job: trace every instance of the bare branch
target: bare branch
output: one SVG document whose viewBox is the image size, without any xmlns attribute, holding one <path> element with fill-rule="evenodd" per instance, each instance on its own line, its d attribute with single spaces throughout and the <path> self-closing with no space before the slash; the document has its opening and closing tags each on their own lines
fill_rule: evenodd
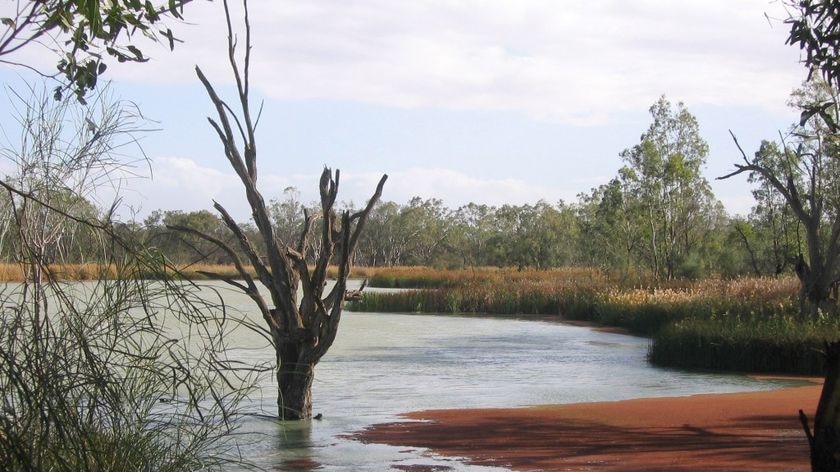
<svg viewBox="0 0 840 472">
<path fill-rule="evenodd" d="M 730 135 L 741 154 L 743 159 L 747 165 L 751 165 L 752 164 L 741 146 L 737 138 L 734 134 L 731 129 L 729 130 L 728 130 Z"/>
<path fill-rule="evenodd" d="M 243 159 L 235 145 L 234 135 L 229 120 L 225 102 L 219 97 L 214 88 L 202 71 L 199 66 L 195 66 L 196 74 L 203 85 L 210 99 L 216 110 L 221 126 L 213 120 L 208 118 L 225 146 L 227 156 L 243 183 L 250 181 L 249 175 L 241 170 L 244 169 Z"/>
<path fill-rule="evenodd" d="M 189 227 L 178 225 L 167 225 L 168 229 L 193 235 L 209 242 L 215 245 L 224 251 L 231 259 L 239 275 L 245 281 L 246 287 L 229 279 L 223 278 L 226 282 L 243 290 L 257 305 L 261 313 L 269 326 L 276 330 L 280 329 L 275 320 L 270 317 L 270 310 L 262 297 L 251 276 L 245 269 L 240 258 L 232 248 L 222 240 Z"/>
</svg>

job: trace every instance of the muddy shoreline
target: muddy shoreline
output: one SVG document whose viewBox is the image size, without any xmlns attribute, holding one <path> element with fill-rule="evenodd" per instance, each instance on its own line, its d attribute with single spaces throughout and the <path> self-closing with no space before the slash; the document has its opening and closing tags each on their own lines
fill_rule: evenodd
<svg viewBox="0 0 840 472">
<path fill-rule="evenodd" d="M 800 408 L 812 417 L 819 397 L 821 385 L 813 384 L 770 391 L 725 394 L 707 394 L 684 397 L 652 398 L 607 402 L 500 409 L 434 410 L 403 414 L 407 421 L 375 425 L 354 435 L 355 439 L 369 443 L 382 443 L 396 446 L 428 448 L 434 454 L 463 457 L 471 464 L 502 466 L 521 471 L 733 471 L 809 471 L 808 446 L 797 416 Z"/>
</svg>

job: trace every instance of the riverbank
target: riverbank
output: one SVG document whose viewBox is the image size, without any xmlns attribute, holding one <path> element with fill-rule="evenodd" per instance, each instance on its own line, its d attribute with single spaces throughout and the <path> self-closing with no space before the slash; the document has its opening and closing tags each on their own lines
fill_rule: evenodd
<svg viewBox="0 0 840 472">
<path fill-rule="evenodd" d="M 420 420 L 376 425 L 356 434 L 354 438 L 367 443 L 382 443 L 396 446 L 429 448 L 432 453 L 466 458 L 472 464 L 503 466 L 522 471 L 696 471 L 810 471 L 808 446 L 797 416 L 798 409 L 803 409 L 812 419 L 822 385 L 808 385 L 770 391 L 724 394 L 707 394 L 684 397 L 653 398 L 621 401 L 504 409 L 435 410 L 405 414 L 406 420 Z"/>
<path fill-rule="evenodd" d="M 386 272 L 371 277 L 371 286 L 376 286 L 387 274 L 386 283 L 403 287 L 427 287 L 421 290 L 385 293 L 370 292 L 347 306 L 350 310 L 376 312 L 469 313 L 484 315 L 514 315 L 524 318 L 583 322 L 602 327 L 617 328 L 633 334 L 652 338 L 649 359 L 654 366 L 681 369 L 797 375 L 822 375 L 824 361 L 820 352 L 825 342 L 840 338 L 840 322 L 835 316 L 801 317 L 797 300 L 798 278 L 791 276 L 768 278 L 709 279 L 695 280 L 680 279 L 659 281 L 643 278 L 629 278 L 596 269 L 565 269 L 544 271 L 523 271 L 477 269 L 473 274 L 462 271 L 407 270 Z"/>
</svg>

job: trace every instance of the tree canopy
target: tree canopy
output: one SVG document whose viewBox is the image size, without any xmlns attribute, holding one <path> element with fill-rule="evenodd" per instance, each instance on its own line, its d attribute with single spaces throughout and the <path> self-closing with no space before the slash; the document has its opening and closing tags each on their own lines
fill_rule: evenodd
<svg viewBox="0 0 840 472">
<path fill-rule="evenodd" d="M 42 44 L 56 53 L 58 76 L 63 77 L 65 83 L 54 90 L 55 98 L 59 98 L 69 89 L 82 101 L 87 93 L 96 87 L 98 79 L 107 69 L 106 57 L 121 62 L 146 62 L 148 58 L 137 45 L 135 38 L 138 34 L 154 41 L 166 41 L 172 50 L 177 40 L 170 28 L 165 25 L 167 19 L 182 19 L 182 7 L 193 0 L 169 0 L 163 4 L 155 4 L 149 0 L 32 0 L 17 3 L 10 16 L 0 18 L 0 22 L 5 28 L 0 35 L 0 62 L 30 68 L 31 66 L 15 62 L 11 57 L 13 53 L 34 43 Z"/>
</svg>

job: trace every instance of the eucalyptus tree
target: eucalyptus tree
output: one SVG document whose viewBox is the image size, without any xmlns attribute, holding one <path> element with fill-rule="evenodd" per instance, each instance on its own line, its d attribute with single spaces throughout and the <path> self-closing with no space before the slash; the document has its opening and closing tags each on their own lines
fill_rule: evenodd
<svg viewBox="0 0 840 472">
<path fill-rule="evenodd" d="M 156 5 L 150 1 L 126 0 L 31 0 L 10 2 L 1 12 L 8 15 L 0 18 L 0 23 L 5 28 L 0 35 L 0 63 L 16 65 L 35 70 L 33 66 L 16 62 L 12 58 L 14 53 L 35 43 L 46 46 L 56 53 L 58 74 L 64 77 L 66 85 L 56 87 L 54 93 L 57 98 L 69 87 L 81 101 L 88 92 L 96 87 L 98 78 L 108 69 L 104 58 L 108 56 L 119 62 L 144 62 L 148 60 L 132 37 L 138 34 L 154 41 L 166 41 L 172 50 L 177 40 L 171 29 L 166 26 L 167 19 L 182 19 L 183 6 L 192 0 L 172 0 Z"/>
<path fill-rule="evenodd" d="M 198 236 L 217 245 L 232 258 L 240 279 L 223 278 L 226 282 L 243 291 L 254 302 L 266 325 L 259 331 L 273 344 L 276 357 L 276 375 L 278 386 L 278 413 L 283 420 L 310 419 L 312 410 L 311 388 L 314 377 L 314 367 L 327 352 L 335 340 L 343 308 L 347 279 L 353 264 L 352 256 L 369 215 L 381 195 L 387 176 L 381 178 L 373 195 L 362 210 L 353 212 L 346 210 L 338 215 L 335 207 L 340 181 L 340 172 L 324 168 L 319 181 L 320 207 L 317 213 L 304 212 L 304 225 L 294 245 L 279 241 L 263 196 L 257 186 L 257 148 L 256 133 L 258 118 L 252 111 L 250 100 L 250 83 L 251 35 L 247 0 L 243 0 L 244 14 L 244 39 L 241 64 L 237 56 L 238 43 L 228 1 L 223 0 L 228 45 L 227 56 L 235 83 L 236 101 L 231 103 L 221 98 L 200 67 L 196 67 L 197 76 L 204 87 L 215 112 L 208 120 L 223 146 L 224 154 L 242 184 L 259 236 L 259 244 L 266 257 L 260 257 L 257 247 L 219 201 L 213 204 L 256 273 L 256 279 L 245 268 L 245 264 L 229 244 L 213 236 L 188 227 L 176 226 L 171 229 Z M 314 267 L 310 268 L 305 256 L 309 250 L 316 221 L 320 217 L 320 249 Z M 336 280 L 331 288 L 327 287 L 327 269 L 331 264 L 337 266 Z M 269 294 L 268 300 L 259 290 L 256 283 L 261 284 Z"/>
<path fill-rule="evenodd" d="M 173 232 L 166 229 L 172 226 L 186 226 L 229 242 L 230 238 L 227 228 L 217 215 L 207 210 L 190 211 L 172 210 L 163 211 L 155 209 L 144 221 L 146 233 L 145 245 L 155 248 L 171 262 L 180 265 L 197 262 L 208 264 L 231 264 L 228 255 L 214 244 L 193 235 Z"/>
<path fill-rule="evenodd" d="M 628 181 L 617 177 L 586 194 L 579 195 L 579 204 L 577 208 L 578 222 L 580 229 L 580 249 L 585 254 L 587 263 L 596 266 L 620 269 L 626 273 L 638 266 L 639 248 L 643 243 L 643 232 L 644 224 L 642 215 L 637 209 L 641 208 L 637 203 L 634 196 L 627 187 Z"/>
<path fill-rule="evenodd" d="M 460 256 L 464 266 L 486 265 L 485 253 L 487 241 L 493 229 L 492 220 L 496 208 L 483 204 L 470 203 L 460 207 L 451 214 L 453 219 L 453 227 L 451 243 L 453 248 Z"/>
<path fill-rule="evenodd" d="M 770 274 L 779 275 L 796 263 L 798 255 L 805 250 L 803 237 L 801 233 L 801 225 L 782 195 L 774 188 L 770 182 L 756 174 L 751 174 L 748 178 L 749 182 L 755 185 L 752 193 L 756 203 L 751 210 L 749 221 L 755 232 L 755 246 L 749 250 L 756 253 L 757 263 L 761 268 L 759 272 L 763 275 Z M 778 167 L 784 162 L 783 151 L 776 142 L 762 141 L 756 155 L 756 159 L 774 168 L 776 174 L 784 171 Z M 745 237 L 745 243 L 750 239 Z"/>
<path fill-rule="evenodd" d="M 517 238 L 519 254 L 515 255 L 519 262 L 538 269 L 574 265 L 577 259 L 573 246 L 578 239 L 579 228 L 573 213 L 564 202 L 560 202 L 555 206 L 541 200 L 533 205 L 524 205 L 519 207 L 520 215 L 520 226 L 517 231 Z"/>
<path fill-rule="evenodd" d="M 375 205 L 368 218 L 367 228 L 361 237 L 359 245 L 361 260 L 370 266 L 392 266 L 401 264 L 407 247 L 406 237 L 401 226 L 399 225 L 400 205 L 391 201 L 380 201 Z"/>
<path fill-rule="evenodd" d="M 809 69 L 809 79 L 817 71 L 835 91 L 840 88 L 840 4 L 837 0 L 801 0 L 789 2 L 794 13 L 787 21 L 791 28 L 787 43 L 799 46 L 806 54 L 805 62 Z M 814 420 L 814 430 L 809 427 L 807 415 L 800 409 L 800 418 L 810 445 L 812 471 L 817 472 L 828 472 L 840 469 L 840 446 L 837 439 L 840 435 L 840 415 L 837 408 L 840 392 L 840 342 L 835 341 L 826 346 L 826 377 Z M 811 203 L 816 197 L 794 193 L 796 184 L 790 180 L 781 181 L 777 178 L 773 186 L 783 195 L 798 219 L 805 222 L 809 257 L 820 256 L 830 258 L 831 254 L 816 254 L 811 245 L 817 243 L 811 234 L 821 208 Z M 838 103 L 836 93 L 826 101 L 819 101 L 803 106 L 800 126 L 806 124 L 809 118 L 816 115 L 821 119 L 825 127 L 834 134 L 840 132 L 840 124 L 837 119 Z M 820 298 L 819 284 L 812 289 L 807 288 L 806 280 L 817 276 L 811 271 L 803 281 L 803 288 L 811 298 Z M 830 268 L 822 268 L 822 277 L 827 272 Z M 834 234 L 832 226 L 829 243 Z M 770 176 L 774 176 L 773 172 L 764 172 Z M 839 160 L 835 152 L 834 161 Z M 835 217 L 839 211 L 835 208 Z"/>
<path fill-rule="evenodd" d="M 788 2 L 793 13 L 786 21 L 790 28 L 787 44 L 798 46 L 805 54 L 804 61 L 810 72 L 810 78 L 816 72 L 835 88 L 840 88 L 840 23 L 837 19 L 840 15 L 840 1 L 834 0 L 798 0 Z M 817 104 L 819 108 L 808 108 L 812 111 L 820 109 L 824 104 Z M 835 121 L 834 131 L 837 130 Z"/>
<path fill-rule="evenodd" d="M 401 210 L 398 218 L 399 224 L 399 232 L 404 235 L 407 246 L 406 254 L 408 257 L 406 262 L 417 265 L 432 265 L 446 247 L 446 241 L 452 228 L 449 216 L 449 211 L 443 204 L 442 200 L 433 198 L 425 199 L 414 197 Z"/>
<path fill-rule="evenodd" d="M 268 208 L 269 216 L 276 229 L 276 236 L 284 245 L 291 245 L 295 244 L 297 237 L 303 228 L 305 218 L 304 215 L 305 206 L 300 199 L 300 193 L 297 188 L 290 186 L 283 189 L 283 199 L 271 199 Z"/>
<path fill-rule="evenodd" d="M 834 312 L 837 308 L 836 292 L 840 273 L 840 157 L 840 136 L 820 117 L 811 115 L 777 146 L 765 142 L 752 158 L 748 157 L 733 135 L 743 160 L 742 164 L 735 163 L 736 170 L 720 178 L 725 179 L 745 173 L 763 181 L 782 197 L 801 225 L 807 254 L 800 254 L 796 266 L 796 272 L 801 282 L 800 299 L 802 312 L 815 316 L 822 310 Z M 802 110 L 810 109 L 815 103 L 837 102 L 837 91 L 825 82 L 813 81 L 793 94 L 792 106 Z M 837 106 L 825 108 L 824 113 L 831 113 L 836 122 L 838 115 Z"/>
<path fill-rule="evenodd" d="M 704 212 L 714 199 L 708 183 L 701 173 L 708 154 L 708 146 L 701 136 L 696 118 L 680 102 L 675 107 L 663 96 L 649 109 L 654 122 L 641 137 L 640 143 L 622 152 L 621 156 L 626 165 L 619 171 L 628 184 L 628 190 L 639 203 L 645 219 L 648 254 L 653 272 L 659 277 L 675 277 L 678 262 L 692 251 L 700 241 L 700 229 L 704 221 Z"/>
</svg>

